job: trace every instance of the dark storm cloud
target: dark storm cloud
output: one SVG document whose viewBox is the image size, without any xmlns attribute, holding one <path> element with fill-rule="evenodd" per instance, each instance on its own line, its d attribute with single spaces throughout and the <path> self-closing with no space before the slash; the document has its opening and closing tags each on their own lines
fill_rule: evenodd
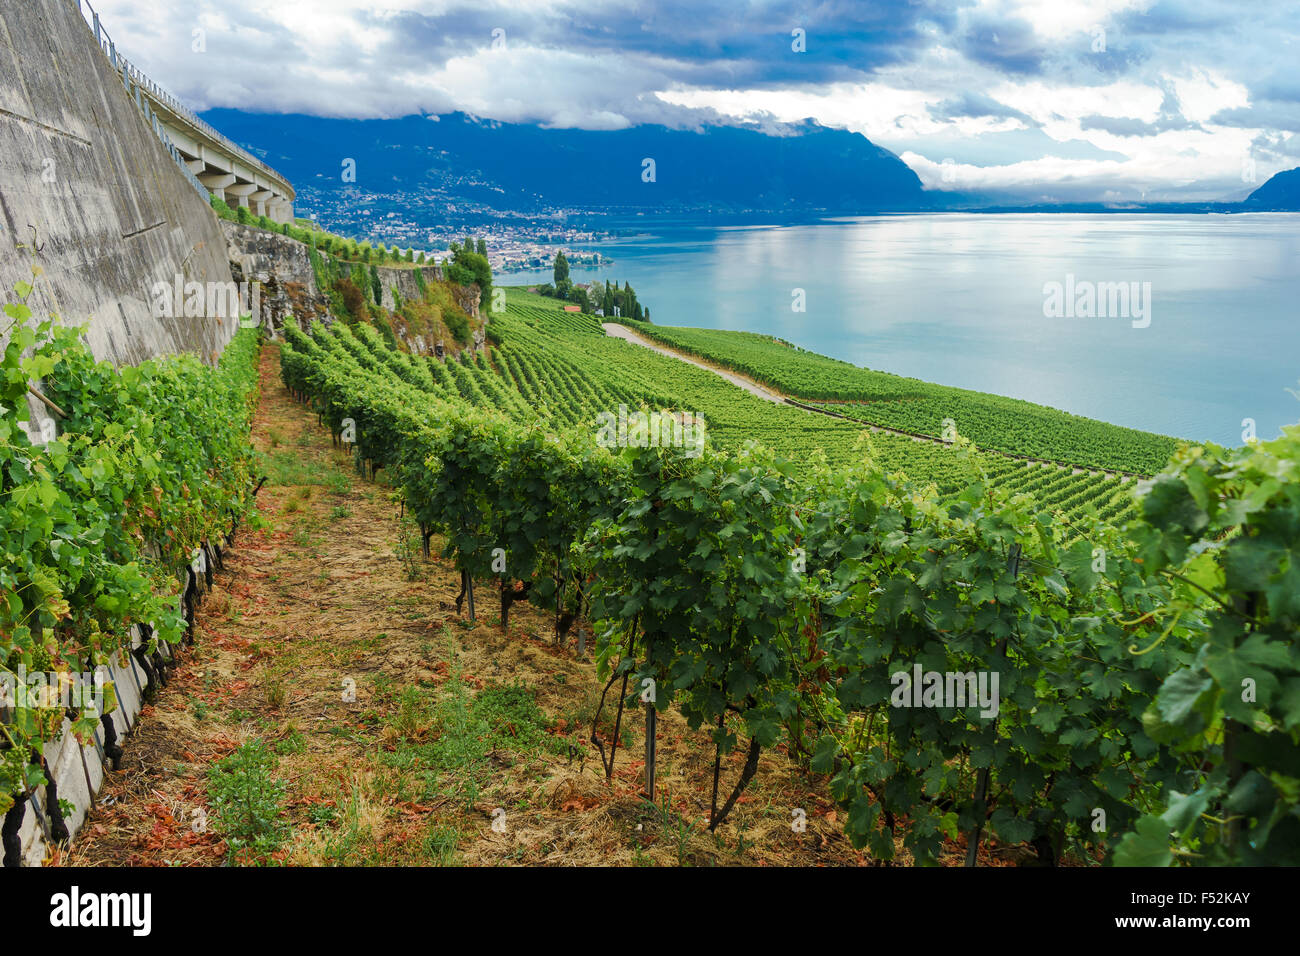
<svg viewBox="0 0 1300 956">
<path fill-rule="evenodd" d="M 930 107 L 929 112 L 934 119 L 941 121 L 963 118 L 977 118 L 1016 119 L 1030 126 L 1039 125 L 1030 117 L 1021 111 L 1003 104 L 984 94 L 968 91 L 957 97 L 945 100 Z"/>
<path fill-rule="evenodd" d="M 1020 19 L 981 15 L 971 21 L 960 41 L 960 49 L 971 60 L 1010 74 L 1037 74 L 1042 70 L 1048 50 L 1039 39 L 1030 24 Z"/>
<path fill-rule="evenodd" d="M 683 2 L 663 2 L 632 7 L 603 7 L 597 12 L 577 3 L 540 13 L 527 7 L 514 10 L 495 8 L 454 9 L 438 14 L 404 11 L 393 14 L 365 13 L 367 23 L 392 27 L 393 37 L 387 52 L 397 61 L 436 65 L 491 44 L 494 30 L 503 30 L 506 42 L 559 52 L 605 53 L 654 63 L 667 82 L 701 86 L 775 87 L 860 79 L 883 67 L 909 62 L 923 46 L 933 42 L 933 30 L 950 31 L 955 25 L 953 10 L 921 3 L 903 4 L 888 2 L 747 4 Z M 794 53 L 792 31 L 803 29 L 805 52 Z"/>
</svg>

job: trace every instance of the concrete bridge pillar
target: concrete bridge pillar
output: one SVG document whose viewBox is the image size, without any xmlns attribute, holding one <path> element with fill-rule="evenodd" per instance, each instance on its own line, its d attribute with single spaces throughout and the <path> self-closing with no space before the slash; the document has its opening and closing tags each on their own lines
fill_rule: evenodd
<svg viewBox="0 0 1300 956">
<path fill-rule="evenodd" d="M 204 186 L 215 196 L 225 201 L 226 197 L 226 188 L 234 184 L 235 178 L 233 174 L 199 174 L 197 177 Z"/>
<path fill-rule="evenodd" d="M 250 194 L 248 198 L 250 209 L 256 216 L 264 216 L 269 215 L 270 211 L 269 201 L 274 194 L 270 190 L 262 189 Z"/>
<path fill-rule="evenodd" d="M 267 202 L 268 211 L 267 215 L 279 223 L 292 222 L 293 216 L 293 212 L 292 203 L 282 196 L 274 195 Z"/>
<path fill-rule="evenodd" d="M 250 183 L 238 183 L 226 187 L 226 192 L 228 197 L 233 196 L 238 204 L 244 206 L 252 211 L 252 209 L 249 199 L 250 195 L 256 191 L 258 187 L 254 184 Z"/>
</svg>

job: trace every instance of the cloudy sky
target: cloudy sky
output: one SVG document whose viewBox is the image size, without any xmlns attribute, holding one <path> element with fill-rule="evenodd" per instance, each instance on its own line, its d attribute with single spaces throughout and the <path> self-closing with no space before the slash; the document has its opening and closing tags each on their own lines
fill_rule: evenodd
<svg viewBox="0 0 1300 956">
<path fill-rule="evenodd" d="M 690 128 L 712 123 L 756 123 L 773 130 L 805 118 L 858 132 L 900 155 L 930 188 L 1013 195 L 1021 198 L 1160 199 L 1238 198 L 1279 170 L 1300 166 L 1300 0 L 823 0 L 816 2 L 529 0 L 164 0 L 96 0 L 105 24 L 124 54 L 198 110 L 211 107 L 365 118 L 462 111 L 497 120 L 604 129 L 652 122 Z"/>
</svg>

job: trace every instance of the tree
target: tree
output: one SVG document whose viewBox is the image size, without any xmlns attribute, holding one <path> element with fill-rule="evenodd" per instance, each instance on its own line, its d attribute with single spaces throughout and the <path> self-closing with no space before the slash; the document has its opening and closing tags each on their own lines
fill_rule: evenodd
<svg viewBox="0 0 1300 956">
<path fill-rule="evenodd" d="M 486 311 L 491 295 L 492 285 L 492 273 L 487 259 L 472 250 L 472 246 L 468 245 L 457 250 L 446 273 L 449 280 L 460 285 L 477 285 L 480 290 L 480 307 Z"/>
<path fill-rule="evenodd" d="M 478 254 L 486 258 L 488 254 L 486 240 L 480 237 L 477 242 L 477 254 Z"/>
<path fill-rule="evenodd" d="M 591 305 L 589 297 L 586 290 L 580 286 L 573 286 L 568 290 L 567 300 L 579 305 L 583 313 L 591 313 Z"/>
<path fill-rule="evenodd" d="M 555 257 L 553 271 L 554 282 L 557 288 L 563 283 L 569 282 L 569 265 L 567 259 L 562 251 L 558 251 Z"/>
<path fill-rule="evenodd" d="M 370 276 L 374 300 L 376 305 L 381 305 L 382 301 L 382 285 L 379 274 L 373 263 L 370 267 Z"/>
</svg>

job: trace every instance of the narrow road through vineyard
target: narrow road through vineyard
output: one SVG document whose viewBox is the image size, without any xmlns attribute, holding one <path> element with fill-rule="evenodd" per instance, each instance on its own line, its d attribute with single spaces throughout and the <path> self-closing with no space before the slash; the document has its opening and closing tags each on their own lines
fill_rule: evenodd
<svg viewBox="0 0 1300 956">
<path fill-rule="evenodd" d="M 857 423 L 875 433 L 886 433 L 910 439 L 915 442 L 937 445 L 950 445 L 949 441 L 942 438 L 893 428 L 869 420 L 865 417 L 846 415 L 777 391 L 741 373 L 652 340 L 617 322 L 605 322 L 601 325 L 607 335 L 642 346 L 667 357 L 674 358 L 713 373 L 752 394 L 777 404 L 788 404 L 812 413 L 826 415 Z M 1110 469 L 1082 467 L 1048 459 L 1011 453 L 984 446 L 983 451 L 1009 459 L 1048 466 L 1077 475 L 1088 474 L 1114 476 L 1127 480 L 1134 476 L 1128 473 Z M 846 406 L 865 403 L 846 402 L 840 403 L 829 402 L 825 404 L 842 404 Z"/>
<path fill-rule="evenodd" d="M 673 711 L 658 717 L 658 805 L 642 797 L 643 714 L 624 712 L 616 771 L 609 785 L 590 735 L 602 688 L 592 662 L 578 658 L 576 644 L 553 645 L 550 614 L 523 604 L 514 606 L 508 635 L 501 632 L 494 582 L 479 583 L 476 625 L 455 612 L 458 577 L 450 562 L 419 555 L 417 529 L 405 524 L 387 486 L 361 478 L 308 408 L 293 401 L 280 381 L 277 345 L 268 343 L 261 356 L 261 399 L 252 434 L 269 478 L 259 495 L 260 525 L 243 527 L 199 610 L 195 639 L 126 742 L 122 771 L 110 775 L 91 820 L 64 862 L 78 864 L 193 865 L 225 862 L 311 864 L 860 864 L 869 862 L 849 845 L 820 775 L 804 773 L 779 750 L 764 754 L 757 778 L 716 836 L 706 829 L 713 744 Z M 738 751 L 723 763 L 723 781 L 736 780 L 744 754 Z M 614 707 L 607 703 L 600 728 L 606 741 L 613 737 Z M 795 832 L 796 809 L 806 814 L 806 831 Z"/>
<path fill-rule="evenodd" d="M 602 327 L 606 334 L 650 349 L 662 355 L 680 360 L 715 374 L 756 396 L 778 404 L 785 402 L 785 397 L 748 377 L 737 372 L 723 368 L 653 341 L 616 322 L 603 322 Z"/>
</svg>

